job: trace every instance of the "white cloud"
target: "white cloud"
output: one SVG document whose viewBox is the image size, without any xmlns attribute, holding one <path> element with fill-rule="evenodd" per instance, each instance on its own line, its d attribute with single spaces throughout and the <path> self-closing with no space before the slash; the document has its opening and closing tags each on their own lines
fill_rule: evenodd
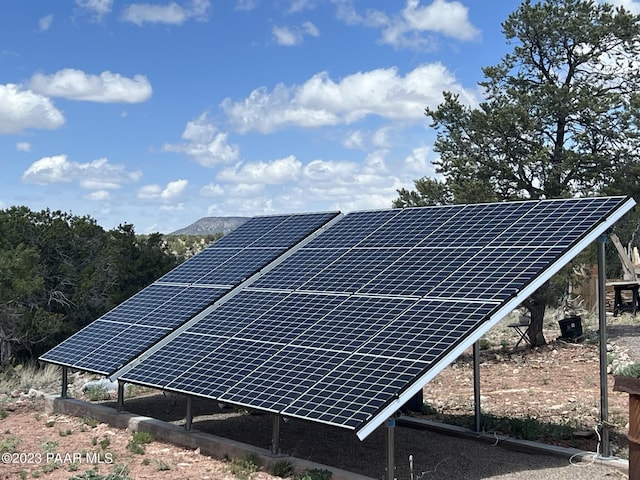
<svg viewBox="0 0 640 480">
<path fill-rule="evenodd" d="M 367 150 L 372 146 L 376 148 L 389 148 L 390 144 L 389 135 L 392 127 L 384 126 L 374 131 L 357 130 L 348 132 L 346 136 L 341 143 L 345 148 L 363 150 Z"/>
<path fill-rule="evenodd" d="M 256 183 L 246 184 L 241 183 L 232 185 L 227 188 L 228 194 L 235 198 L 240 198 L 244 199 L 249 198 L 254 198 L 264 193 L 265 190 L 264 185 Z"/>
<path fill-rule="evenodd" d="M 377 130 L 373 133 L 371 141 L 374 146 L 378 148 L 386 148 L 390 146 L 389 135 L 390 131 L 390 127 L 382 127 Z"/>
<path fill-rule="evenodd" d="M 354 123 L 372 114 L 389 120 L 424 121 L 424 106 L 435 107 L 442 102 L 442 91 L 451 91 L 459 94 L 462 103 L 477 104 L 475 95 L 461 86 L 450 72 L 440 62 L 420 66 L 402 77 L 396 68 L 379 69 L 352 74 L 336 82 L 325 72 L 318 73 L 302 85 L 290 87 L 280 83 L 270 92 L 264 87 L 256 89 L 244 100 L 235 102 L 228 98 L 223 101 L 221 106 L 240 133 L 255 130 L 264 133 L 269 133 L 288 126 L 316 127 Z"/>
<path fill-rule="evenodd" d="M 255 0 L 238 0 L 235 6 L 235 10 L 246 11 L 250 11 L 256 8 L 259 1 Z"/>
<path fill-rule="evenodd" d="M 209 184 L 203 187 L 202 187 L 200 191 L 200 195 L 207 197 L 222 197 L 225 193 L 224 188 L 218 184 Z"/>
<path fill-rule="evenodd" d="M 99 21 L 106 15 L 110 13 L 112 8 L 113 0 L 76 0 L 75 3 L 80 9 L 82 13 L 92 16 L 95 21 Z"/>
<path fill-rule="evenodd" d="M 431 147 L 425 145 L 417 147 L 413 149 L 410 155 L 405 158 L 404 163 L 406 169 L 405 173 L 414 173 L 420 176 L 430 176 L 435 175 L 435 169 L 429 157 L 432 151 Z"/>
<path fill-rule="evenodd" d="M 373 151 L 362 160 L 337 160 L 315 159 L 301 166 L 300 170 L 291 166 L 284 167 L 294 157 L 287 157 L 278 171 L 292 171 L 297 172 L 288 178 L 284 174 L 277 185 L 264 182 L 254 183 L 258 175 L 264 176 L 274 162 L 259 162 L 228 170 L 226 175 L 218 176 L 215 181 L 200 191 L 201 196 L 212 198 L 209 215 L 242 215 L 283 211 L 334 210 L 350 211 L 366 209 L 389 208 L 400 188 L 412 188 L 414 179 L 428 173 L 431 169 L 427 162 L 430 150 L 426 147 L 419 147 L 403 158 L 382 149 Z M 427 170 L 418 171 L 426 166 Z"/>
<path fill-rule="evenodd" d="M 53 14 L 51 14 L 44 17 L 40 18 L 38 24 L 40 33 L 48 30 L 51 26 L 53 22 Z"/>
<path fill-rule="evenodd" d="M 363 150 L 365 147 L 365 132 L 359 130 L 355 130 L 357 131 L 352 131 L 348 133 L 346 137 L 342 142 L 343 146 L 350 149 L 356 149 Z"/>
<path fill-rule="evenodd" d="M 319 30 L 312 22 L 308 21 L 302 24 L 302 28 L 306 34 L 314 37 L 318 37 L 319 35 Z"/>
<path fill-rule="evenodd" d="M 273 199 L 262 196 L 257 196 L 239 197 L 237 198 L 229 198 L 223 203 L 218 202 L 208 207 L 207 214 L 211 216 L 229 216 L 231 211 L 234 215 L 243 216 L 253 216 L 260 212 L 264 214 L 277 213 L 273 206 Z M 290 204 L 286 208 L 279 211 L 291 211 Z"/>
<path fill-rule="evenodd" d="M 28 142 L 18 142 L 16 145 L 16 150 L 24 152 L 30 152 L 32 147 L 30 143 Z"/>
<path fill-rule="evenodd" d="M 600 3 L 609 3 L 615 6 L 621 6 L 632 13 L 636 15 L 640 14 L 640 2 L 636 0 L 600 0 L 599 4 Z"/>
<path fill-rule="evenodd" d="M 421 32 L 428 31 L 440 33 L 449 37 L 467 41 L 477 39 L 480 33 L 479 30 L 470 23 L 468 17 L 468 8 L 459 1 L 434 0 L 430 5 L 421 8 L 419 0 L 407 0 L 406 6 L 402 13 L 402 20 L 395 26 L 401 33 L 408 32 Z"/>
<path fill-rule="evenodd" d="M 141 26 L 146 23 L 181 25 L 190 19 L 194 19 L 198 21 L 207 21 L 209 17 L 210 4 L 210 0 L 192 0 L 183 6 L 173 2 L 168 4 L 160 5 L 145 3 L 137 3 L 129 5 L 123 12 L 121 19 L 126 22 L 129 22 Z"/>
<path fill-rule="evenodd" d="M 388 44 L 397 48 L 432 48 L 434 41 L 433 36 L 428 34 L 441 34 L 447 37 L 465 41 L 477 39 L 480 35 L 480 31 L 468 20 L 468 8 L 459 1 L 435 0 L 428 6 L 420 6 L 420 0 L 407 0 L 403 10 L 391 16 L 381 11 L 375 10 L 369 10 L 364 14 L 357 13 L 350 0 L 345 0 L 338 3 L 338 17 L 346 23 L 352 25 L 362 25 L 381 30 L 381 43 Z"/>
<path fill-rule="evenodd" d="M 237 145 L 229 144 L 227 140 L 227 133 L 219 132 L 214 124 L 209 120 L 208 116 L 205 112 L 195 119 L 187 123 L 184 131 L 181 137 L 188 142 L 181 144 L 165 144 L 162 148 L 163 151 L 182 153 L 189 155 L 197 162 L 206 167 L 212 167 L 223 164 L 228 164 L 236 162 L 239 158 L 240 153 Z"/>
<path fill-rule="evenodd" d="M 25 129 L 35 128 L 42 129 L 56 129 L 62 126 L 65 121 L 63 113 L 56 108 L 50 99 L 29 90 L 21 90 L 16 84 L 0 85 L 0 134 L 12 134 L 19 133 Z"/>
<path fill-rule="evenodd" d="M 300 193 L 304 192 L 305 198 L 319 201 L 331 205 L 330 209 L 339 209 L 346 212 L 352 210 L 382 208 L 388 208 L 392 200 L 397 197 L 397 189 L 403 186 L 402 181 L 388 168 L 384 157 L 385 153 L 381 151 L 372 153 L 362 162 L 313 160 L 304 168 L 302 181 L 298 185 Z"/>
<path fill-rule="evenodd" d="M 300 32 L 291 29 L 287 27 L 280 27 L 274 26 L 272 30 L 273 37 L 277 44 L 284 46 L 292 46 L 300 44 L 302 41 L 302 36 Z"/>
<path fill-rule="evenodd" d="M 358 164 L 354 162 L 345 162 L 318 160 L 313 160 L 304 167 L 304 173 L 305 181 L 315 184 L 322 183 L 333 183 L 337 185 L 346 183 L 351 184 L 358 168 Z"/>
<path fill-rule="evenodd" d="M 219 172 L 217 176 L 218 180 L 229 182 L 251 184 L 280 184 L 297 181 L 300 177 L 302 172 L 302 163 L 292 155 L 268 162 L 248 162 L 233 168 L 224 169 Z"/>
<path fill-rule="evenodd" d="M 315 8 L 316 1 L 312 0 L 291 0 L 290 6 L 287 13 L 294 13 L 309 9 L 309 10 Z"/>
<path fill-rule="evenodd" d="M 172 212 L 181 211 L 185 209 L 185 205 L 183 202 L 171 205 L 170 204 L 166 204 L 159 206 L 159 210 L 164 211 Z"/>
<path fill-rule="evenodd" d="M 131 79 L 105 70 L 99 75 L 91 75 L 79 70 L 66 68 L 51 75 L 33 74 L 30 83 L 30 88 L 35 92 L 50 96 L 78 100 L 91 101 L 105 103 L 136 103 L 146 101 L 151 97 L 152 89 L 146 77 L 142 75 L 136 75 Z"/>
<path fill-rule="evenodd" d="M 33 163 L 23 174 L 23 180 L 29 183 L 34 183 L 42 185 L 54 183 L 67 183 L 72 181 L 71 176 L 66 174 L 72 169 L 72 164 L 67 159 L 67 155 L 58 155 L 51 157 L 45 157 Z"/>
<path fill-rule="evenodd" d="M 189 181 L 182 179 L 170 182 L 164 187 L 164 188 L 156 184 L 152 184 L 143 186 L 138 190 L 138 198 L 152 200 L 160 200 L 165 202 L 169 202 L 179 197 L 188 185 Z"/>
<path fill-rule="evenodd" d="M 110 199 L 110 192 L 107 190 L 98 190 L 93 192 L 92 192 L 85 197 L 86 198 L 91 201 L 105 201 Z"/>
<path fill-rule="evenodd" d="M 250 211 L 268 213 L 272 210 L 283 210 L 308 209 L 310 205 L 318 204 L 324 209 L 328 208 L 333 209 L 377 208 L 388 207 L 397 195 L 396 190 L 404 185 L 402 180 L 387 166 L 384 151 L 376 151 L 366 157 L 364 161 L 336 161 L 316 159 L 304 165 L 292 156 L 268 162 L 258 162 L 247 164 L 234 170 L 229 169 L 217 176 L 218 183 L 213 183 L 202 189 L 200 195 L 216 198 L 216 205 L 211 207 L 212 211 L 223 211 L 242 214 Z"/>
<path fill-rule="evenodd" d="M 141 187 L 138 191 L 138 198 L 147 199 L 154 199 L 159 198 L 162 191 L 162 187 L 156 184 L 146 185 Z"/>
<path fill-rule="evenodd" d="M 184 190 L 188 186 L 189 180 L 181 179 L 175 181 L 169 182 L 163 191 L 161 192 L 160 197 L 164 200 L 168 201 L 180 196 Z"/>
<path fill-rule="evenodd" d="M 273 37 L 277 44 L 284 46 L 294 46 L 302 43 L 305 35 L 308 36 L 319 37 L 319 30 L 312 22 L 305 22 L 299 27 L 283 27 L 273 26 L 272 33 Z"/>
<path fill-rule="evenodd" d="M 48 157 L 43 157 L 32 164 L 23 174 L 22 178 L 24 182 L 42 185 L 77 182 L 81 188 L 88 190 L 104 190 L 121 188 L 124 183 L 133 183 L 139 181 L 142 175 L 140 172 L 128 172 L 123 165 L 111 164 L 104 158 L 85 163 L 70 162 L 65 154 Z"/>
</svg>

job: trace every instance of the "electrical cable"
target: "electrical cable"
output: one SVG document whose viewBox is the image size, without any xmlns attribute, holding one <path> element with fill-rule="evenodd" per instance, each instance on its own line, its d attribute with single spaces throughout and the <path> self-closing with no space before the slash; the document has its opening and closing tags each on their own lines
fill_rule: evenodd
<svg viewBox="0 0 640 480">
<path fill-rule="evenodd" d="M 596 434 L 598 439 L 597 446 L 595 454 L 593 454 L 590 462 L 582 462 L 574 463 L 573 460 L 574 458 L 583 455 L 579 453 L 574 454 L 569 459 L 570 465 L 578 467 L 582 467 L 589 466 L 595 463 L 596 459 L 600 453 L 601 437 L 599 429 L 602 428 L 602 424 L 598 423 L 594 428 Z M 589 456 L 584 456 L 581 458 L 586 458 Z"/>
</svg>

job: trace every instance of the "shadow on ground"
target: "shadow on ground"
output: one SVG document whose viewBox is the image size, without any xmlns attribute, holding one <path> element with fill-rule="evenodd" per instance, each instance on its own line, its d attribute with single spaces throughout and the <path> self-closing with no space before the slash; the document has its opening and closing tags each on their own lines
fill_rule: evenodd
<svg viewBox="0 0 640 480">
<path fill-rule="evenodd" d="M 607 325 L 607 333 L 609 337 L 614 339 L 619 338 L 640 337 L 640 324 L 630 325 Z"/>
<path fill-rule="evenodd" d="M 605 475 L 603 466 L 571 467 L 565 458 L 529 454 L 512 451 L 490 444 L 449 436 L 418 428 L 399 426 L 395 428 L 395 447 L 396 479 L 410 479 L 409 454 L 413 456 L 415 476 L 424 479 L 460 479 L 477 480 L 495 477 L 507 478 L 611 478 Z M 373 478 L 386 478 L 387 427 L 380 428 L 363 441 L 359 441 L 355 434 L 351 431 L 294 419 L 290 419 L 280 425 L 281 450 L 284 454 L 339 468 Z M 254 414 L 221 407 L 216 401 L 194 398 L 191 405 L 194 417 L 193 429 L 267 449 L 271 446 L 273 417 L 267 414 Z M 126 400 L 125 407 L 127 411 L 175 423 L 183 423 L 186 409 L 186 398 L 173 394 L 158 395 Z M 561 476 L 536 476 L 535 471 L 545 471 L 551 469 Z M 559 472 L 564 469 L 575 469 L 579 476 Z M 114 402 L 105 402 L 109 406 L 115 407 Z M 521 472 L 530 472 L 523 477 Z M 503 476 L 513 473 L 513 477 Z"/>
</svg>

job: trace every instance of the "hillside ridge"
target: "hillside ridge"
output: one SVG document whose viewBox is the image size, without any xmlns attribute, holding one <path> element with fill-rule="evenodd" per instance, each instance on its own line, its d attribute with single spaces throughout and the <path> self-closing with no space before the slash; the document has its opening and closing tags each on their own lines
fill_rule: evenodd
<svg viewBox="0 0 640 480">
<path fill-rule="evenodd" d="M 200 219 L 188 226 L 170 233 L 168 235 L 192 235 L 227 234 L 237 228 L 248 220 L 249 217 L 230 216 L 228 217 L 204 217 Z"/>
</svg>

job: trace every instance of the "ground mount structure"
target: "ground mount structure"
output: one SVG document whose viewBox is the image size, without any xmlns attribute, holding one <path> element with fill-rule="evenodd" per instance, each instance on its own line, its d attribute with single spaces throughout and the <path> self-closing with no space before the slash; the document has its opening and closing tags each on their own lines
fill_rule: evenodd
<svg viewBox="0 0 640 480">
<path fill-rule="evenodd" d="M 279 416 L 299 418 L 350 429 L 362 440 L 391 417 L 435 376 L 583 250 L 601 236 L 636 203 L 628 197 L 606 197 L 430 207 L 353 212 L 343 216 L 337 212 L 255 217 L 45 354 L 39 359 L 65 367 L 99 373 L 126 383 L 132 383 L 269 412 Z"/>
</svg>

